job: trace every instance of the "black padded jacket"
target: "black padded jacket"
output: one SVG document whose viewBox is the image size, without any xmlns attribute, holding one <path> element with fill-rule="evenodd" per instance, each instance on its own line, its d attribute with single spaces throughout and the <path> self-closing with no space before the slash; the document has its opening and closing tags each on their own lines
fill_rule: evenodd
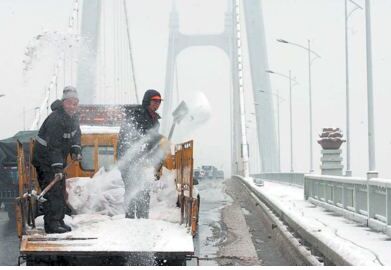
<svg viewBox="0 0 391 270">
<path fill-rule="evenodd" d="M 62 100 L 56 100 L 51 105 L 52 113 L 46 118 L 41 127 L 36 138 L 33 151 L 33 160 L 32 162 L 35 167 L 39 167 L 43 170 L 49 170 L 53 169 L 55 172 L 60 171 L 66 166 L 66 159 L 69 154 L 79 154 L 81 151 L 80 139 L 81 135 L 80 127 L 77 115 L 71 117 L 64 111 Z"/>
<path fill-rule="evenodd" d="M 147 108 L 142 105 L 130 105 L 124 107 L 124 119 L 121 125 L 119 133 L 118 154 L 119 158 L 123 157 L 128 149 L 139 141 L 143 137 L 147 134 L 151 137 L 151 146 L 160 140 L 161 136 L 158 132 L 160 124 L 159 123 L 160 116 L 157 113 L 155 118 L 152 117 Z"/>
</svg>

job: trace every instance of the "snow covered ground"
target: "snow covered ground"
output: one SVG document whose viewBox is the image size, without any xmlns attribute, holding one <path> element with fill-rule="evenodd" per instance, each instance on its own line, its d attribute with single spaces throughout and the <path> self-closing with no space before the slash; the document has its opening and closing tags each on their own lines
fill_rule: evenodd
<svg viewBox="0 0 391 270">
<path fill-rule="evenodd" d="M 143 219 L 127 219 L 122 215 L 110 217 L 106 215 L 94 214 L 81 214 L 72 217 L 68 217 L 64 220 L 74 229 L 70 232 L 62 234 L 51 234 L 46 236 L 52 238 L 46 244 L 52 242 L 56 244 L 59 250 L 74 251 L 107 251 L 130 252 L 194 252 L 192 236 L 184 225 L 161 220 Z M 43 230 L 43 220 L 41 215 L 36 221 L 37 228 Z M 72 238 L 91 238 L 86 240 L 76 240 L 68 241 Z M 33 235 L 39 237 L 42 235 Z"/>
<path fill-rule="evenodd" d="M 179 224 L 180 216 L 180 208 L 176 207 L 176 192 L 173 174 L 167 170 L 163 170 L 163 174 L 159 181 L 154 181 L 150 192 L 151 198 L 149 219 L 126 219 L 124 213 L 124 187 L 119 170 L 115 168 L 106 172 L 102 167 L 91 180 L 89 177 L 67 179 L 68 202 L 76 214 L 65 218 L 65 222 L 72 227 L 72 231 L 67 233 L 45 235 L 43 228 L 43 216 L 36 217 L 37 234 L 31 237 L 50 237 L 57 244 L 62 245 L 61 250 L 65 247 L 67 251 L 103 251 L 168 252 L 185 252 L 192 253 L 194 249 L 192 236 L 188 228 Z M 72 240 L 72 244 L 68 241 L 72 238 L 83 238 L 83 240 Z"/>
<path fill-rule="evenodd" d="M 324 209 L 304 200 L 304 193 L 302 188 L 296 187 L 265 181 L 263 187 L 258 187 L 250 180 L 247 181 L 259 192 L 268 198 L 303 227 L 317 236 L 321 240 L 334 250 L 356 265 L 365 266 L 377 266 L 382 265 L 391 266 L 391 239 L 385 234 L 373 231 L 369 228 L 356 223 L 334 213 Z"/>
</svg>

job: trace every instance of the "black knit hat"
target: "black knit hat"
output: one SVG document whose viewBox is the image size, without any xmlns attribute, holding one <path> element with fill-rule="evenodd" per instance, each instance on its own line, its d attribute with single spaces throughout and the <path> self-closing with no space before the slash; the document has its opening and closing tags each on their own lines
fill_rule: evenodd
<svg viewBox="0 0 391 270">
<path fill-rule="evenodd" d="M 160 93 L 156 90 L 152 89 L 150 89 L 146 91 L 143 98 L 142 102 L 142 106 L 144 107 L 148 107 L 150 104 L 150 100 L 151 102 L 152 97 L 156 97 L 158 96 L 162 101 Z"/>
</svg>

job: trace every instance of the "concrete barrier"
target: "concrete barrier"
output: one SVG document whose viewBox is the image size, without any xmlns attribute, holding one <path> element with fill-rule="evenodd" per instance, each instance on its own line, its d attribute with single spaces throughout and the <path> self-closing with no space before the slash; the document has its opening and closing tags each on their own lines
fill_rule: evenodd
<svg viewBox="0 0 391 270">
<path fill-rule="evenodd" d="M 257 191 L 255 187 L 250 184 L 247 180 L 240 176 L 232 176 L 236 179 L 240 180 L 263 204 L 269 208 L 278 219 L 293 232 L 296 238 L 301 238 L 304 244 L 311 249 L 312 254 L 310 258 L 308 253 L 302 251 L 304 247 L 303 245 L 299 246 L 296 246 L 293 244 L 290 245 L 291 248 L 297 248 L 302 249 L 296 251 L 297 256 L 301 256 L 301 260 L 309 262 L 310 261 L 315 264 L 309 264 L 312 265 L 319 265 L 319 260 L 317 263 L 313 261 L 315 257 L 313 256 L 322 257 L 324 265 L 338 265 L 343 266 L 354 265 L 345 258 L 344 258 L 334 250 L 330 248 L 327 244 L 319 240 L 312 232 L 308 231 L 297 222 L 287 213 L 282 209 L 277 206 L 268 198 L 261 193 Z M 285 236 L 285 238 L 289 238 L 289 236 Z M 276 225 L 279 222 L 275 221 Z"/>
</svg>

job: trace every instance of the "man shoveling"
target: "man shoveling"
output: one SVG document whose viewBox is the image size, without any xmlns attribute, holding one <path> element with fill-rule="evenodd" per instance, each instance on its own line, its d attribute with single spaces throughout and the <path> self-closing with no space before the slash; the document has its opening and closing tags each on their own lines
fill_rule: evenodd
<svg viewBox="0 0 391 270">
<path fill-rule="evenodd" d="M 119 132 L 118 156 L 121 160 L 119 167 L 125 187 L 125 206 L 126 218 L 148 218 L 150 198 L 150 191 L 147 183 L 145 177 L 144 170 L 148 167 L 155 166 L 159 161 L 155 150 L 162 136 L 158 133 L 160 116 L 157 112 L 162 100 L 160 93 L 155 90 L 151 89 L 146 91 L 143 98 L 142 105 L 130 106 L 125 106 L 124 113 L 124 119 Z"/>
<path fill-rule="evenodd" d="M 45 233 L 63 233 L 71 231 L 71 227 L 64 223 L 65 209 L 66 205 L 65 200 L 65 184 L 64 169 L 66 166 L 67 155 L 71 154 L 72 160 L 81 160 L 81 155 L 80 138 L 81 134 L 79 122 L 76 116 L 79 101 L 76 89 L 71 86 L 64 87 L 62 100 L 56 100 L 51 105 L 52 113 L 46 118 L 39 131 L 34 146 L 32 163 L 36 169 L 39 184 L 42 190 L 49 186 L 54 181 L 56 181 L 51 188 L 46 189 L 46 193 L 43 197 L 47 200 L 43 203 L 44 221 Z"/>
</svg>

